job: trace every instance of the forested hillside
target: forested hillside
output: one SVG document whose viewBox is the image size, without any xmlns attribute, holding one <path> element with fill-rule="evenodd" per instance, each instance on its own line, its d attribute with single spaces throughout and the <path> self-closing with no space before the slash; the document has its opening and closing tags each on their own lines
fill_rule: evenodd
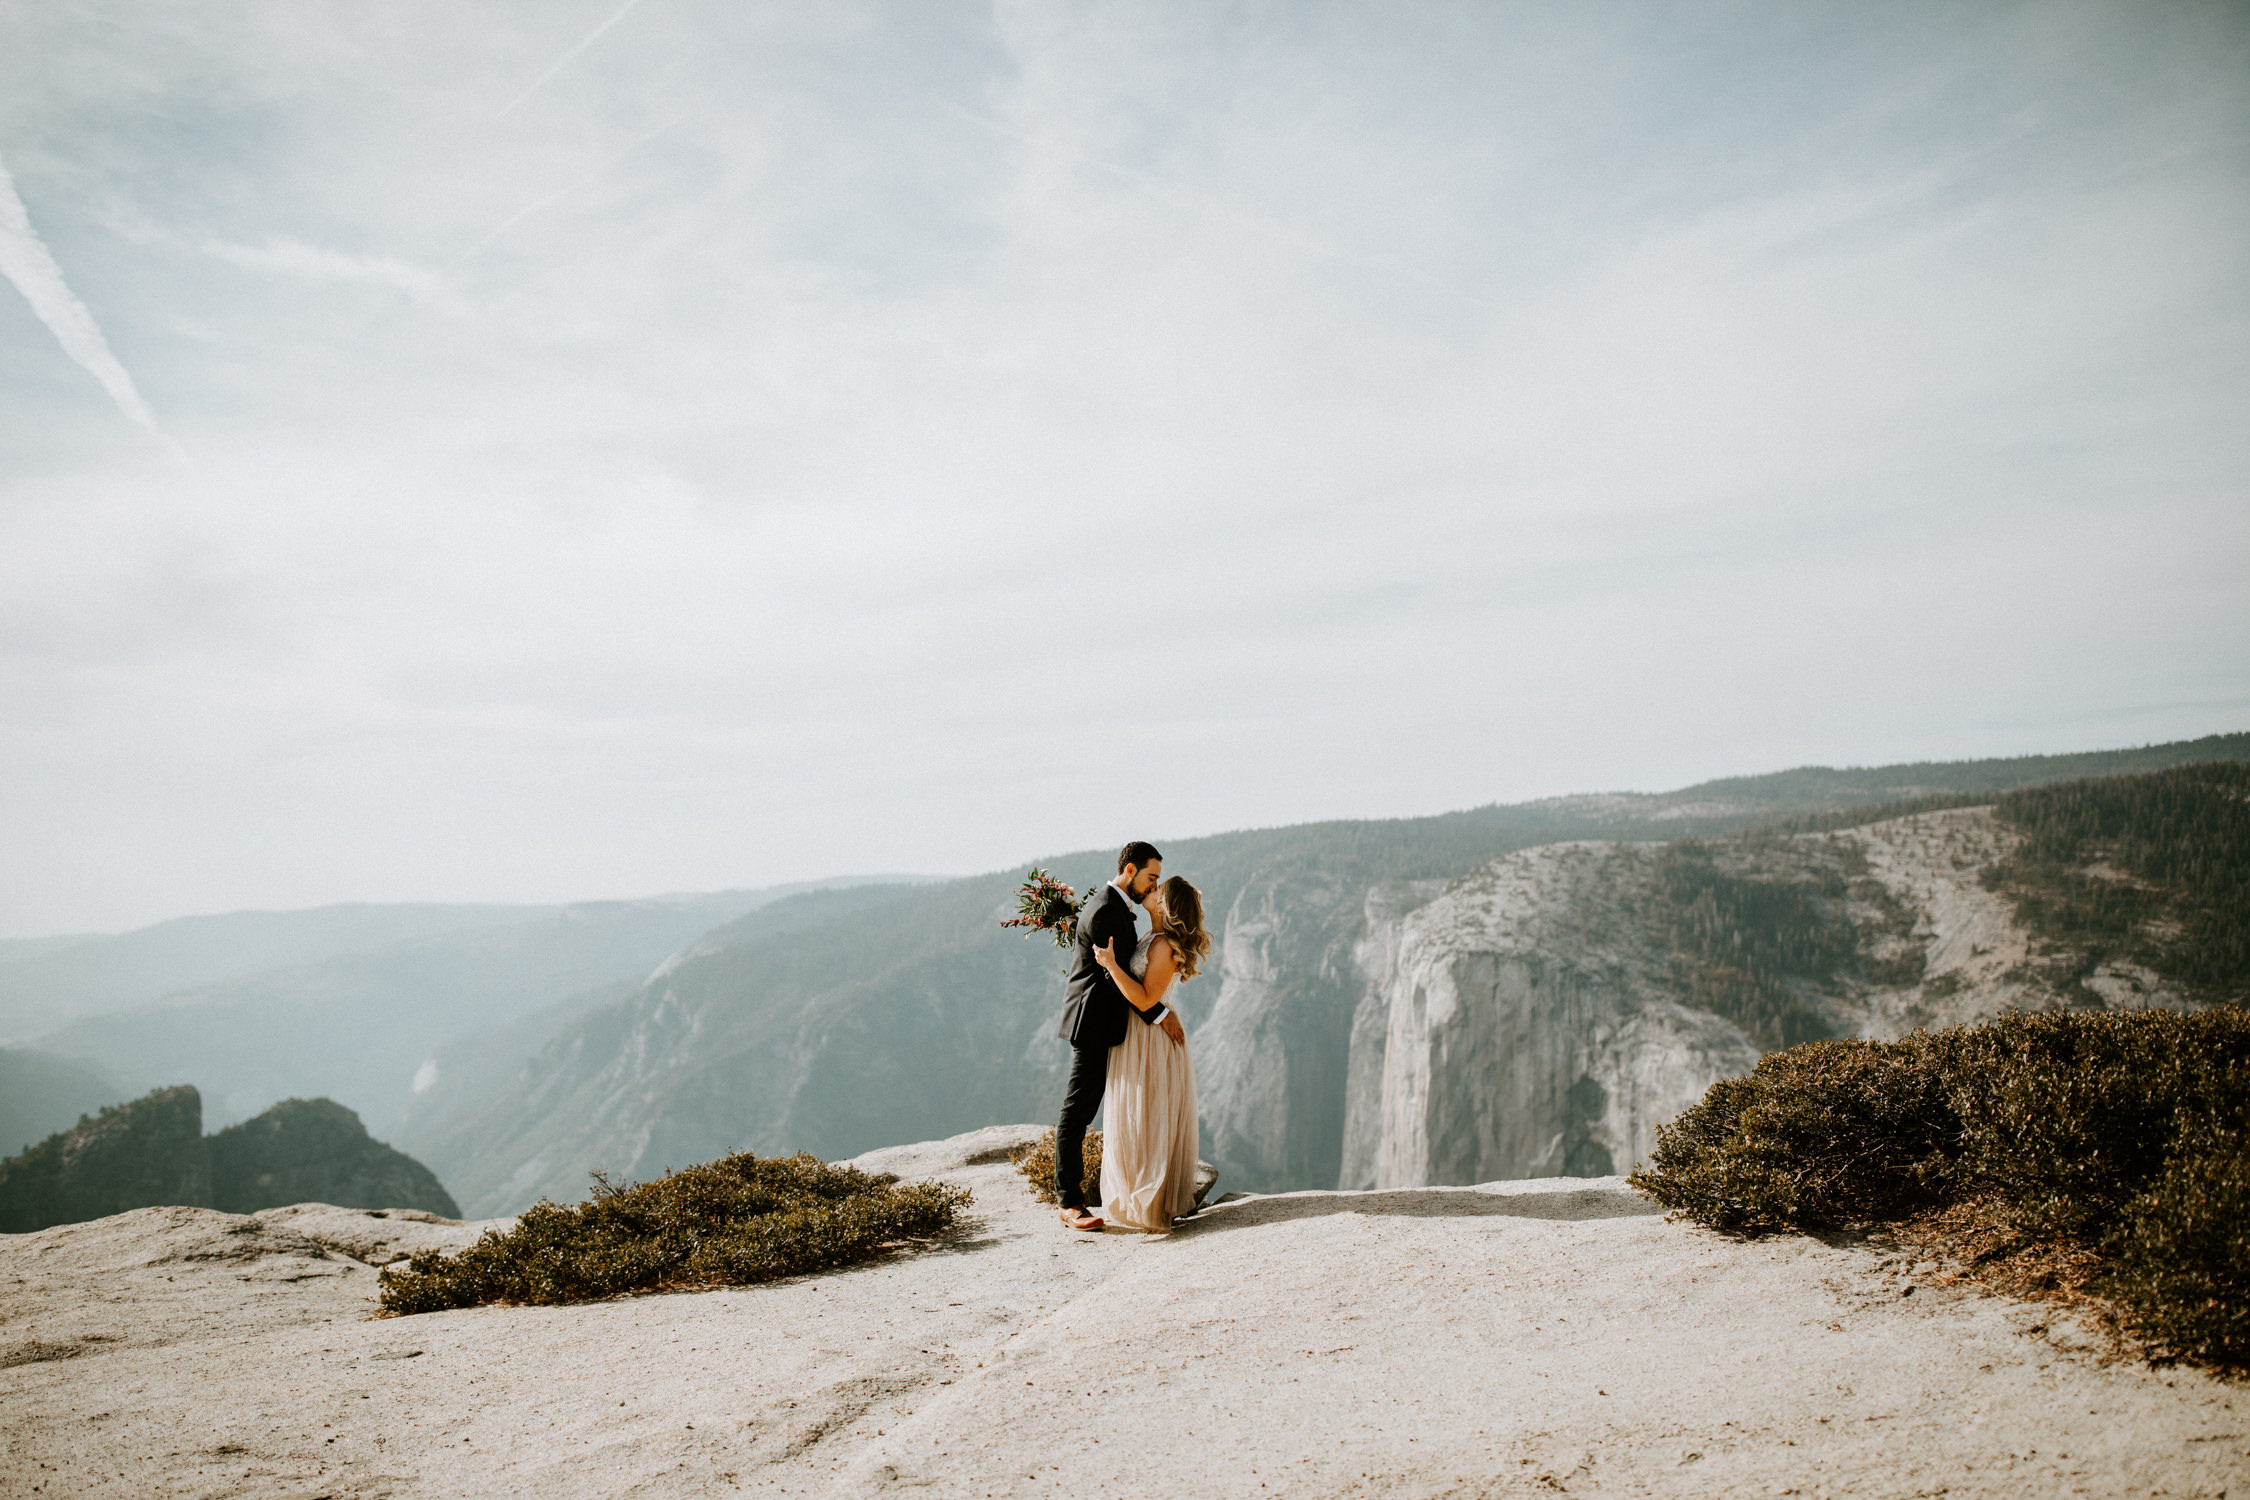
<svg viewBox="0 0 2250 1500">
<path fill-rule="evenodd" d="M 1996 800 L 1997 816 L 2026 836 L 2016 853 L 1992 870 L 1989 885 L 2013 899 L 2024 920 L 2059 949 L 2056 979 L 2077 987 L 2105 963 L 2129 962 L 2212 1002 L 2250 1000 L 2250 765 L 2206 763 L 2113 782 L 2097 780 L 2011 792 Z"/>
<path fill-rule="evenodd" d="M 191 1085 L 178 1085 L 111 1107 L 0 1162 L 0 1233 L 18 1234 L 148 1207 L 200 1205 L 239 1215 L 305 1202 L 371 1209 L 412 1209 L 454 1218 L 459 1209 L 427 1167 L 369 1137 L 356 1115 L 329 1099 L 288 1099 L 253 1119 L 205 1137 L 199 1092 Z"/>
</svg>

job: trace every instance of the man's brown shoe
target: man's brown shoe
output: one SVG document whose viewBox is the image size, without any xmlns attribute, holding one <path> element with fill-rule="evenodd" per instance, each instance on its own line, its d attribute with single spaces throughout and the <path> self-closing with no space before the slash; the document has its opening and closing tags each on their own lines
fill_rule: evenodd
<svg viewBox="0 0 2250 1500">
<path fill-rule="evenodd" d="M 1067 1227 L 1078 1230 L 1089 1231 L 1099 1231 L 1105 1228 L 1104 1221 L 1083 1208 L 1073 1207 L 1064 1207 L 1060 1213 L 1061 1222 Z"/>
</svg>

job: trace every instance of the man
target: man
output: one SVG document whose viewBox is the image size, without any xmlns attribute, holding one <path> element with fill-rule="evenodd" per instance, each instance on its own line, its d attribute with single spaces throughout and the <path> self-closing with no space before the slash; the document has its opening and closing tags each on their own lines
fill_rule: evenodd
<svg viewBox="0 0 2250 1500">
<path fill-rule="evenodd" d="M 1084 1190 L 1083 1138 L 1103 1100 L 1110 1049 L 1122 1042 L 1132 1021 L 1160 1025 L 1175 1045 L 1184 1045 L 1184 1031 L 1177 1017 L 1160 1002 L 1144 1012 L 1131 1005 L 1094 956 L 1096 949 L 1114 942 L 1114 953 L 1129 959 L 1138 943 L 1133 907 L 1143 905 L 1162 879 L 1161 854 L 1153 845 L 1136 840 L 1119 851 L 1117 878 L 1089 897 L 1079 915 L 1059 1035 L 1073 1046 L 1072 1066 L 1056 1134 L 1056 1184 L 1062 1223 L 1074 1229 L 1099 1231 L 1105 1222 L 1089 1210 Z"/>
</svg>

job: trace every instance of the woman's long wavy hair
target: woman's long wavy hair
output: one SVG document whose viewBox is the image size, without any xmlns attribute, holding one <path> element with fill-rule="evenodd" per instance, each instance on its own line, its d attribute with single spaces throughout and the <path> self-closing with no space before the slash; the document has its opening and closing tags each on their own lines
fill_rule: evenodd
<svg viewBox="0 0 2250 1500">
<path fill-rule="evenodd" d="M 1211 946 L 1211 939 L 1205 928 L 1202 899 L 1199 890 L 1182 877 L 1172 876 L 1162 883 L 1163 917 L 1157 929 L 1169 938 L 1175 951 L 1177 979 L 1184 981 L 1195 977 Z"/>
</svg>

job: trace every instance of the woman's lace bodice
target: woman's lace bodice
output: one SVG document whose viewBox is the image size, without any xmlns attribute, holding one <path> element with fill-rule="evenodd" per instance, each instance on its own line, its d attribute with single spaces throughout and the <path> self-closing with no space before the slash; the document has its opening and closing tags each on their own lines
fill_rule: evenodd
<svg viewBox="0 0 2250 1500">
<path fill-rule="evenodd" d="M 1153 932 L 1141 939 L 1127 966 L 1134 978 L 1145 982 L 1151 954 L 1154 943 L 1159 934 Z"/>
</svg>

